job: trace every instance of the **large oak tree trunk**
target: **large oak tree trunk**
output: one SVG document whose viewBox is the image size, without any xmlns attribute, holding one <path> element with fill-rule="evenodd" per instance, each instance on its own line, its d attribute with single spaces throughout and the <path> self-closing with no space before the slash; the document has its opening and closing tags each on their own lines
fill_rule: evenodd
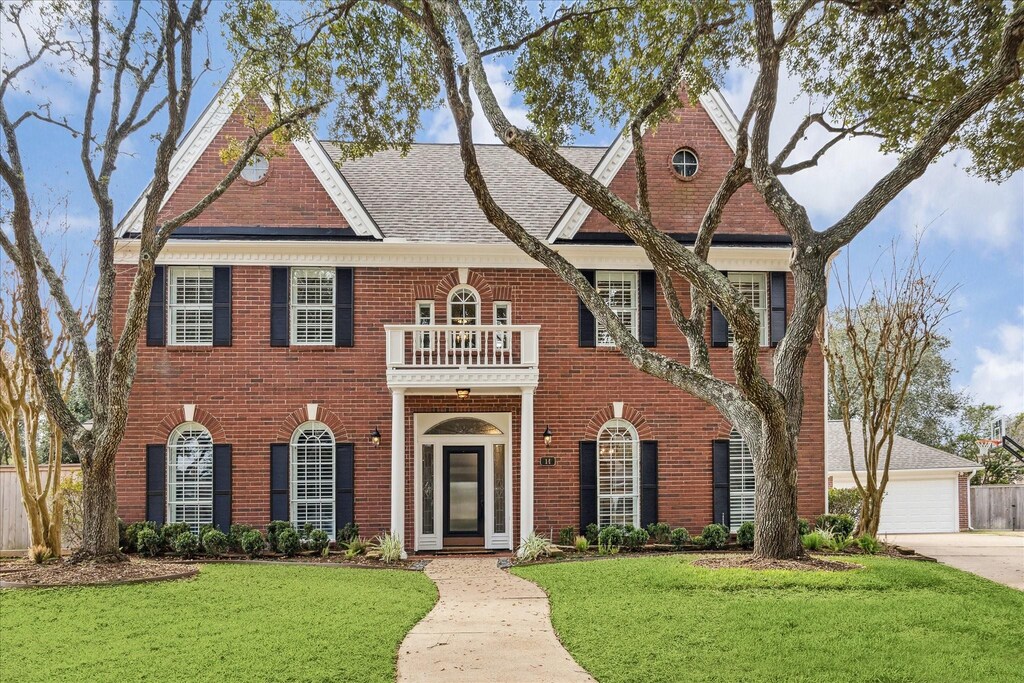
<svg viewBox="0 0 1024 683">
<path fill-rule="evenodd" d="M 89 512 L 83 516 L 82 543 L 80 551 L 76 554 L 75 559 L 102 562 L 120 561 L 124 559 L 119 547 L 119 531 L 117 521 L 117 498 L 114 471 L 114 457 L 97 458 L 98 465 L 83 468 L 83 482 L 82 501 L 83 509 Z"/>
<path fill-rule="evenodd" d="M 785 434 L 777 435 L 767 429 L 759 449 L 755 448 L 753 453 L 756 482 L 754 556 L 759 558 L 792 559 L 803 556 L 803 549 L 799 534 L 798 521 L 797 452 L 796 441 Z"/>
</svg>

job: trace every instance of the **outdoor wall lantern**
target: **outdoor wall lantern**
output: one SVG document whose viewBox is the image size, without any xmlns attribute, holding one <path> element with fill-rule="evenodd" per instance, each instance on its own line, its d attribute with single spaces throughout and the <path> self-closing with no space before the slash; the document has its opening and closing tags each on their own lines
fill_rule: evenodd
<svg viewBox="0 0 1024 683">
<path fill-rule="evenodd" d="M 546 426 L 543 435 L 544 442 L 546 447 L 551 445 L 552 440 L 553 436 L 548 426 Z"/>
<path fill-rule="evenodd" d="M 468 399 L 470 395 L 471 390 L 468 388 L 456 388 L 456 394 L 459 399 Z"/>
<path fill-rule="evenodd" d="M 380 445 L 381 441 L 381 434 L 376 427 L 370 435 L 370 440 L 372 444 L 376 447 Z"/>
</svg>

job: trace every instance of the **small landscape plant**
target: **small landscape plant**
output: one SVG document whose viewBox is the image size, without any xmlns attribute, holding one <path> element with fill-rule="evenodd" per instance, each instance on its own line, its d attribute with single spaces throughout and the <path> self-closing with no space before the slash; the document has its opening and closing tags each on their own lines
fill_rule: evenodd
<svg viewBox="0 0 1024 683">
<path fill-rule="evenodd" d="M 581 553 L 586 551 L 590 548 L 590 543 L 585 536 L 576 536 L 573 544 L 576 551 Z"/>
<path fill-rule="evenodd" d="M 198 553 L 200 545 L 199 540 L 191 531 L 186 531 L 175 537 L 173 541 L 173 550 L 179 555 L 187 559 L 191 559 Z"/>
<path fill-rule="evenodd" d="M 801 536 L 801 543 L 806 550 L 813 551 L 818 551 L 825 547 L 827 541 L 826 534 L 827 532 L 819 529 L 808 533 Z"/>
<path fill-rule="evenodd" d="M 211 528 L 205 532 L 201 538 L 201 543 L 204 550 L 207 554 L 216 557 L 223 555 L 229 549 L 229 541 L 228 536 L 221 531 L 215 528 Z"/>
<path fill-rule="evenodd" d="M 180 522 L 165 524 L 160 530 L 163 541 L 164 551 L 174 551 L 174 543 L 178 536 L 186 532 L 191 533 L 191 528 L 187 523 Z"/>
<path fill-rule="evenodd" d="M 286 557 L 292 557 L 301 549 L 301 540 L 297 531 L 290 526 L 287 527 L 278 531 L 276 538 L 276 551 Z"/>
<path fill-rule="evenodd" d="M 855 527 L 855 520 L 850 515 L 842 514 L 825 514 L 818 517 L 816 523 L 816 527 L 828 529 L 834 534 L 845 538 L 851 536 Z"/>
<path fill-rule="evenodd" d="M 641 528 L 635 528 L 628 524 L 623 531 L 623 545 L 627 550 L 636 551 L 642 550 L 646 545 L 649 539 L 649 533 L 645 530 Z"/>
<path fill-rule="evenodd" d="M 706 549 L 719 549 L 724 548 L 729 536 L 729 531 L 722 524 L 713 523 L 703 528 L 701 535 L 701 540 L 700 545 Z"/>
<path fill-rule="evenodd" d="M 154 557 L 160 554 L 163 549 L 163 540 L 161 536 L 157 531 L 150 527 L 145 526 L 138 531 L 136 539 L 137 550 L 142 555 L 150 557 Z"/>
<path fill-rule="evenodd" d="M 591 523 L 586 526 L 583 534 L 592 545 L 597 544 L 599 537 L 600 527 L 595 523 Z"/>
<path fill-rule="evenodd" d="M 370 547 L 370 544 L 357 536 L 357 537 L 351 539 L 345 544 L 346 548 L 345 556 L 350 559 L 366 552 Z"/>
<path fill-rule="evenodd" d="M 42 564 L 53 558 L 53 554 L 47 546 L 42 544 L 30 546 L 27 552 L 27 556 L 30 561 L 36 564 Z"/>
<path fill-rule="evenodd" d="M 833 488 L 828 491 L 828 497 L 829 503 L 828 508 L 831 513 L 835 515 L 847 515 L 854 519 L 858 518 L 862 504 L 861 496 L 856 488 Z"/>
<path fill-rule="evenodd" d="M 576 535 L 576 527 L 568 526 L 563 528 L 559 532 L 558 540 L 559 545 L 566 546 L 572 546 Z"/>
<path fill-rule="evenodd" d="M 539 557 L 548 555 L 548 549 L 551 544 L 550 540 L 532 531 L 527 537 L 523 539 L 518 548 L 516 554 L 517 560 L 521 562 L 531 562 L 537 560 Z"/>
<path fill-rule="evenodd" d="M 347 544 L 351 539 L 359 537 L 359 528 L 357 523 L 346 523 L 337 534 L 337 542 L 342 545 Z"/>
<path fill-rule="evenodd" d="M 261 532 L 256 529 L 250 529 L 242 534 L 240 540 L 240 546 L 242 551 L 251 558 L 259 557 L 263 553 L 265 545 L 265 540 Z"/>
<path fill-rule="evenodd" d="M 306 548 L 316 554 L 325 555 L 329 545 L 329 537 L 327 533 L 320 529 L 314 529 L 307 534 L 306 543 Z"/>
<path fill-rule="evenodd" d="M 755 528 L 753 522 L 747 521 L 742 524 L 737 531 L 737 540 L 740 546 L 749 549 L 754 547 L 754 536 Z"/>
<path fill-rule="evenodd" d="M 600 547 L 609 549 L 613 547 L 617 549 L 622 546 L 624 541 L 622 528 L 613 525 L 602 528 L 598 536 L 598 543 Z"/>
<path fill-rule="evenodd" d="M 302 540 L 307 540 L 315 529 L 315 526 L 310 522 L 306 522 L 303 526 L 299 533 Z"/>
<path fill-rule="evenodd" d="M 647 531 L 652 541 L 658 544 L 666 544 L 670 542 L 671 538 L 671 529 L 669 525 L 665 523 L 652 523 L 647 526 Z"/>
<path fill-rule="evenodd" d="M 243 550 L 241 542 L 242 538 L 247 532 L 255 530 L 254 526 L 243 524 L 231 524 L 228 535 L 229 539 L 229 545 L 231 549 L 238 552 L 242 552 Z"/>
<path fill-rule="evenodd" d="M 874 537 L 868 534 L 865 534 L 857 539 L 857 543 L 863 552 L 872 555 L 877 554 L 881 549 L 881 543 Z"/>
<path fill-rule="evenodd" d="M 691 538 L 689 532 L 683 527 L 679 527 L 672 530 L 670 537 L 670 541 L 673 547 L 677 550 L 681 550 L 687 544 L 691 542 Z"/>
<path fill-rule="evenodd" d="M 798 518 L 798 529 L 801 536 L 808 534 L 811 530 L 810 522 L 804 518 Z"/>
<path fill-rule="evenodd" d="M 124 530 L 123 536 L 120 540 L 122 549 L 128 552 L 138 552 L 139 548 L 137 544 L 137 538 L 140 531 L 144 528 L 149 528 L 156 532 L 156 524 L 152 522 L 135 522 L 126 526 Z"/>
<path fill-rule="evenodd" d="M 386 564 L 391 564 L 400 560 L 402 553 L 402 544 L 399 538 L 389 533 L 385 533 L 377 539 L 375 547 L 380 556 L 380 560 Z"/>
<path fill-rule="evenodd" d="M 282 520 L 275 520 L 268 523 L 266 536 L 267 542 L 271 550 L 275 552 L 281 552 L 278 546 L 278 537 L 280 533 L 286 529 L 293 529 L 290 522 Z"/>
</svg>

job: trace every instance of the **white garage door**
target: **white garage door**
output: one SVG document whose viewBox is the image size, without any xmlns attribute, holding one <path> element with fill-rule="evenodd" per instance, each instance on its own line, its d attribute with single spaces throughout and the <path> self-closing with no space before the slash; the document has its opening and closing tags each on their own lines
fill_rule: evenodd
<svg viewBox="0 0 1024 683">
<path fill-rule="evenodd" d="M 956 473 L 944 473 L 924 478 L 890 478 L 883 501 L 879 533 L 926 533 L 958 531 L 958 493 Z M 853 478 L 834 476 L 834 487 L 854 487 Z"/>
</svg>

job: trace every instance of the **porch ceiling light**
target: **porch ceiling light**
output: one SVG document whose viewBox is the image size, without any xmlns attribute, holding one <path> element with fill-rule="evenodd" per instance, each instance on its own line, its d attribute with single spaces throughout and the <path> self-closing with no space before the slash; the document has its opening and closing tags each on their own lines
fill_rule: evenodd
<svg viewBox="0 0 1024 683">
<path fill-rule="evenodd" d="M 546 447 L 551 445 L 552 440 L 553 436 L 548 426 L 546 426 L 543 435 L 544 442 Z"/>
<path fill-rule="evenodd" d="M 376 426 L 373 431 L 370 435 L 370 440 L 372 444 L 376 447 L 380 445 L 381 441 L 381 434 Z"/>
<path fill-rule="evenodd" d="M 459 399 L 468 399 L 470 395 L 471 391 L 469 388 L 456 388 L 456 394 Z"/>
</svg>

